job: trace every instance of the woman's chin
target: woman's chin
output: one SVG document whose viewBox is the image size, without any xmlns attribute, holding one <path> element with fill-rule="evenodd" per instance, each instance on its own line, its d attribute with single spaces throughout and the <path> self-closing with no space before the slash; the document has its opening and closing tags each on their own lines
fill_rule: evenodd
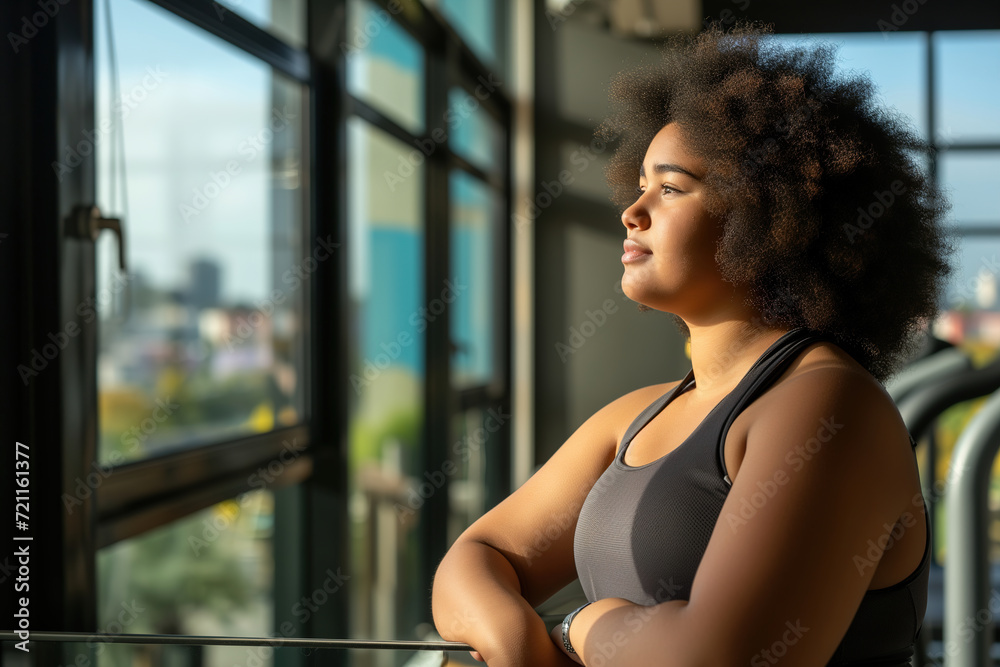
<svg viewBox="0 0 1000 667">
<path fill-rule="evenodd" d="M 657 299 L 655 294 L 650 294 L 648 290 L 643 289 L 641 285 L 637 285 L 630 282 L 627 276 L 622 279 L 621 286 L 623 295 L 632 301 L 638 304 L 640 310 L 665 310 L 662 303 L 662 299 Z"/>
</svg>

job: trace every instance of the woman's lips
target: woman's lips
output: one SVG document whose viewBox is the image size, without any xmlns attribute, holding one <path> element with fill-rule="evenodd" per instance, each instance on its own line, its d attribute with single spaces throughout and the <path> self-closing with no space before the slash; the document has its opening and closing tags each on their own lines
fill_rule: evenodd
<svg viewBox="0 0 1000 667">
<path fill-rule="evenodd" d="M 624 253 L 621 259 L 622 263 L 629 263 L 642 260 L 644 258 L 651 255 L 650 250 L 641 244 L 631 239 L 626 239 L 623 244 Z"/>
</svg>

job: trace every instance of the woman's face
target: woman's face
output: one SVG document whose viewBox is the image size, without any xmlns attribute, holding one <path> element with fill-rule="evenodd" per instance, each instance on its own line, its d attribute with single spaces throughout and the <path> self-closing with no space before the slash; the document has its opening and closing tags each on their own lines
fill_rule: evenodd
<svg viewBox="0 0 1000 667">
<path fill-rule="evenodd" d="M 722 232 L 721 221 L 707 212 L 704 205 L 705 192 L 702 181 L 706 173 L 703 160 L 687 151 L 679 128 L 675 122 L 664 126 L 651 141 L 639 173 L 637 199 L 621 216 L 627 231 L 627 239 L 624 244 L 622 289 L 630 299 L 656 309 L 676 314 L 688 322 L 709 322 L 718 320 L 730 306 L 741 309 L 742 299 L 733 300 L 734 285 L 723 280 L 714 258 L 717 242 Z"/>
</svg>

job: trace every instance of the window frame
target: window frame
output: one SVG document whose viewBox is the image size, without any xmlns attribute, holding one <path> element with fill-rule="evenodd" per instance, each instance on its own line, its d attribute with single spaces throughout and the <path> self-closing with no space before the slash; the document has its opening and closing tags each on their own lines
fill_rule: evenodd
<svg viewBox="0 0 1000 667">
<path fill-rule="evenodd" d="M 502 86 L 480 102 L 480 108 L 495 120 L 503 134 L 501 168 L 489 175 L 451 150 L 447 139 L 423 162 L 424 296 L 439 293 L 450 275 L 450 248 L 451 218 L 448 180 L 451 169 L 460 169 L 500 191 L 502 205 L 495 261 L 496 298 L 493 305 L 497 333 L 494 339 L 494 381 L 458 390 L 451 386 L 450 314 L 448 310 L 428 323 L 425 332 L 424 420 L 421 438 L 423 446 L 420 470 L 440 470 L 450 455 L 449 446 L 453 439 L 452 417 L 474 407 L 510 409 L 512 400 L 510 323 L 512 314 L 510 299 L 512 228 L 510 224 L 512 208 L 511 137 L 513 129 L 513 104 Z M 353 116 L 411 147 L 416 140 L 428 140 L 448 109 L 448 90 L 459 86 L 472 95 L 480 78 L 501 74 L 485 65 L 436 7 L 416 2 L 406 3 L 406 11 L 398 11 L 399 3 L 392 0 L 369 0 L 373 5 L 389 14 L 424 49 L 424 129 L 416 135 L 365 101 L 351 95 L 346 86 L 346 68 L 341 58 L 341 111 L 337 127 L 346 127 L 347 120 Z M 421 521 L 418 528 L 422 555 L 417 586 L 429 592 L 436 567 L 448 548 L 447 521 Z M 510 491 L 510 430 L 508 426 L 491 437 L 491 461 L 487 508 L 501 501 Z M 448 483 L 440 491 L 425 499 L 420 512 L 426 516 L 447 518 L 449 510 Z M 338 164 L 347 166 L 346 140 Z M 339 439 L 347 443 L 348 415 Z M 340 357 L 346 361 L 350 352 L 346 339 Z M 340 295 L 342 303 L 348 303 L 346 280 Z M 429 607 L 421 611 L 425 622 L 432 622 Z M 507 27 L 498 27 L 504 45 Z M 506 58 L 506 47 L 498 52 L 498 59 Z M 346 221 L 346 204 L 342 203 L 342 219 Z M 346 391 L 339 403 L 347 404 Z"/>
</svg>

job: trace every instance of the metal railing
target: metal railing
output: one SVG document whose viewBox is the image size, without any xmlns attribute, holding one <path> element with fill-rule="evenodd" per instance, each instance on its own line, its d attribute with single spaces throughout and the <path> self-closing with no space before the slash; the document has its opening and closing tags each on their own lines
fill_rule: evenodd
<svg viewBox="0 0 1000 667">
<path fill-rule="evenodd" d="M 991 663 L 991 648 L 994 632 L 994 618 L 1000 608 L 991 608 L 990 591 L 989 517 L 988 494 L 993 462 L 1000 447 L 1000 391 L 995 391 L 961 433 L 953 451 L 945 491 L 947 530 L 946 539 L 947 565 L 944 569 L 944 639 L 950 660 L 949 667 L 980 667 Z"/>
<path fill-rule="evenodd" d="M 441 641 L 341 639 L 143 634 L 36 631 L 25 633 L 0 631 L 1 650 L 0 664 L 30 667 L 51 667 L 56 659 L 60 665 L 111 664 L 93 660 L 107 650 L 106 644 L 132 645 L 131 649 L 117 647 L 118 658 L 123 657 L 122 651 L 127 651 L 129 665 L 141 651 L 141 663 L 152 665 L 205 665 L 204 648 L 211 646 L 244 647 L 248 650 L 243 664 L 262 665 L 272 664 L 291 664 L 286 660 L 279 660 L 278 656 L 286 657 L 287 652 L 297 652 L 302 656 L 308 656 L 316 650 L 355 651 L 396 651 L 421 652 L 404 663 L 408 667 L 437 667 L 457 663 L 446 654 L 453 652 L 467 653 L 472 650 L 470 646 L 459 642 Z M 233 665 L 233 660 L 216 656 L 215 663 Z M 327 664 L 353 664 L 345 657 L 344 661 Z M 302 657 L 290 663 L 300 664 Z M 27 633 L 27 644 L 21 644 Z"/>
<path fill-rule="evenodd" d="M 377 640 L 297 638 L 168 635 L 158 634 L 125 634 L 39 631 L 31 631 L 28 635 L 28 641 L 53 642 L 75 642 L 182 645 L 227 645 L 327 649 L 419 650 L 434 651 L 472 651 L 471 646 L 460 642 L 438 641 Z M 0 641 L 20 642 L 21 638 L 14 631 L 0 631 Z"/>
<path fill-rule="evenodd" d="M 933 436 L 932 425 L 944 411 L 960 403 L 992 394 L 993 396 L 962 431 L 951 457 L 944 497 L 946 505 L 946 542 L 948 565 L 944 570 L 943 638 L 949 667 L 980 667 L 991 663 L 991 647 L 994 637 L 993 622 L 970 626 L 967 618 L 975 619 L 981 610 L 988 610 L 987 593 L 992 582 L 989 563 L 988 489 L 992 464 L 1000 444 L 1000 357 L 979 368 L 965 367 L 959 355 L 944 349 L 915 364 L 912 373 L 897 389 L 899 411 L 912 437 L 918 441 L 925 435 Z M 922 484 L 932 519 L 937 499 L 933 490 L 936 461 L 933 438 L 930 438 L 927 462 L 930 473 Z M 925 657 L 928 633 L 922 631 L 917 653 Z M 946 356 L 935 361 L 940 353 Z"/>
</svg>

